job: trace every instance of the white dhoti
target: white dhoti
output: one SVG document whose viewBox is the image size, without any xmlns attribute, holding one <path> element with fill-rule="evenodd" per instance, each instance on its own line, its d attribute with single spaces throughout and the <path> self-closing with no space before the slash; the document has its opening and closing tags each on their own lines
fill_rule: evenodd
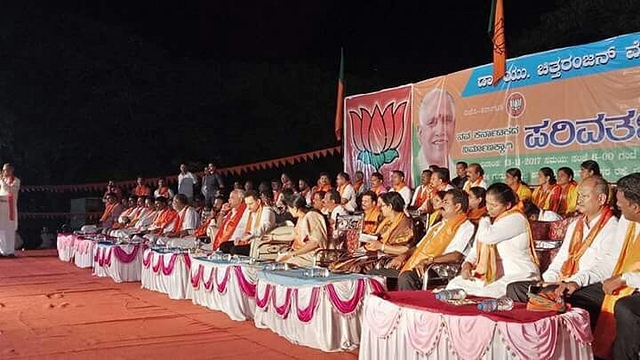
<svg viewBox="0 0 640 360">
<path fill-rule="evenodd" d="M 9 255 L 14 253 L 15 249 L 15 238 L 17 226 L 17 213 L 14 209 L 10 209 L 11 204 L 9 203 L 8 196 L 0 196 L 0 255 Z M 13 219 L 9 218 L 12 213 L 13 215 Z"/>
</svg>

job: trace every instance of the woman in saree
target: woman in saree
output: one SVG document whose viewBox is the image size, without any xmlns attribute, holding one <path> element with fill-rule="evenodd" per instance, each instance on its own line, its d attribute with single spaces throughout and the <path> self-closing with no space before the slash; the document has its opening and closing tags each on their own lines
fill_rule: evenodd
<svg viewBox="0 0 640 360">
<path fill-rule="evenodd" d="M 289 251 L 278 256 L 276 261 L 283 262 L 305 267 L 314 265 L 315 251 L 319 249 L 324 249 L 329 247 L 326 222 L 324 216 L 320 213 L 308 207 L 305 197 L 297 194 L 285 196 L 284 200 L 287 206 L 289 213 L 297 220 L 294 232 L 293 242 Z M 281 241 L 292 240 L 276 237 L 274 238 L 275 234 L 265 235 L 265 241 Z"/>
<path fill-rule="evenodd" d="M 339 260 L 333 263 L 329 267 L 330 270 L 335 271 L 357 273 L 365 273 L 374 268 L 379 267 L 389 261 L 392 257 L 406 252 L 410 247 L 414 236 L 413 225 L 412 221 L 404 212 L 405 203 L 399 193 L 394 192 L 390 192 L 379 195 L 378 204 L 382 213 L 383 219 L 378 226 L 374 235 L 378 239 L 368 243 L 360 249 L 356 251 L 357 254 L 345 259 Z"/>
<path fill-rule="evenodd" d="M 503 183 L 495 183 L 488 188 L 486 195 L 487 211 L 491 219 L 484 217 L 480 219 L 474 244 L 472 249 L 462 265 L 461 274 L 449 282 L 446 288 L 451 289 L 463 288 L 470 295 L 498 298 L 506 295 L 506 288 L 509 283 L 520 281 L 532 281 L 540 278 L 535 247 L 527 219 L 520 209 L 516 206 L 518 199 L 514 191 L 507 185 Z"/>
</svg>

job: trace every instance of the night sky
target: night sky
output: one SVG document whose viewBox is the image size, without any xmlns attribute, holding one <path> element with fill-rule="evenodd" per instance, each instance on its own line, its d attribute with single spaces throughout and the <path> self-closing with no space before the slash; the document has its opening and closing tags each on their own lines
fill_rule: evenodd
<svg viewBox="0 0 640 360">
<path fill-rule="evenodd" d="M 53 2 L 29 1 L 10 4 L 0 16 L 0 113 L 0 160 L 15 162 L 24 184 L 66 184 L 133 179 L 138 173 L 148 177 L 176 174 L 180 163 L 185 162 L 197 170 L 212 160 L 223 166 L 237 165 L 335 146 L 333 119 L 340 48 L 345 47 L 347 95 L 369 92 L 417 81 L 491 62 L 491 44 L 486 31 L 491 0 L 433 2 L 429 1 L 324 1 L 320 2 L 278 1 L 249 2 L 112 0 L 80 1 L 60 0 Z M 537 1 L 505 0 L 507 43 L 509 57 L 596 40 L 637 28 L 637 18 L 615 5 L 600 6 L 603 0 Z M 581 23 L 607 11 L 631 16 L 628 24 L 599 19 L 585 26 Z M 561 10 L 575 14 L 566 25 Z M 546 14 L 556 12 L 556 18 L 545 18 Z M 558 32 L 549 26 L 557 26 L 566 31 Z"/>
</svg>

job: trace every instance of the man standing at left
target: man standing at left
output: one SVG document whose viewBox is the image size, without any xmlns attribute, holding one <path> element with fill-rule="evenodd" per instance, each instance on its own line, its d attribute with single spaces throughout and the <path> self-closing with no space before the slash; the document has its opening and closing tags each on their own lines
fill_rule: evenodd
<svg viewBox="0 0 640 360">
<path fill-rule="evenodd" d="M 18 225 L 18 217 L 17 206 L 18 194 L 20 186 L 20 180 L 14 176 L 14 170 L 11 164 L 7 163 L 3 165 L 2 174 L 0 178 L 0 256 L 5 257 L 14 257 L 15 243 L 15 236 Z"/>
<path fill-rule="evenodd" d="M 187 166 L 184 164 L 180 164 L 180 173 L 178 176 L 178 194 L 184 194 L 188 199 L 189 203 L 193 202 L 194 196 L 194 186 L 198 183 L 197 176 L 187 170 Z"/>
</svg>

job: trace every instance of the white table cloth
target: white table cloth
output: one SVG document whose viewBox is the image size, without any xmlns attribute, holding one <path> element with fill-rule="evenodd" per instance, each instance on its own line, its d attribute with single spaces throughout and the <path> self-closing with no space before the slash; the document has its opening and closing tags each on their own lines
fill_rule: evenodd
<svg viewBox="0 0 640 360">
<path fill-rule="evenodd" d="M 95 254 L 96 242 L 91 239 L 85 239 L 82 237 L 76 237 L 73 246 L 73 256 L 75 265 L 80 268 L 92 268 Z"/>
<path fill-rule="evenodd" d="M 73 259 L 74 253 L 74 248 L 75 234 L 65 234 L 59 233 L 57 236 L 57 244 L 58 256 L 60 260 L 65 262 L 69 262 Z"/>
<path fill-rule="evenodd" d="M 301 270 L 289 270 L 287 271 L 258 271 L 258 280 L 256 290 L 256 310 L 254 320 L 255 326 L 259 328 L 268 328 L 294 343 L 319 349 L 328 352 L 350 350 L 358 347 L 360 336 L 362 309 L 361 305 L 365 295 L 374 292 L 384 291 L 383 281 L 379 278 L 357 275 L 333 275 L 326 278 L 305 278 Z"/>
<path fill-rule="evenodd" d="M 99 243 L 96 247 L 94 258 L 94 262 L 93 275 L 100 277 L 111 277 L 116 283 L 125 282 L 131 282 L 140 281 L 142 268 L 143 246 L 138 244 L 107 244 Z"/>
<path fill-rule="evenodd" d="M 228 315 L 232 320 L 239 321 L 254 319 L 257 272 L 262 266 L 243 264 L 235 264 L 222 260 L 209 260 L 205 258 L 192 258 L 190 284 L 187 297 L 191 298 L 193 303 L 207 307 L 213 310 L 221 311 Z"/>
<path fill-rule="evenodd" d="M 147 289 L 167 294 L 172 299 L 187 299 L 187 287 L 189 286 L 191 261 L 189 254 L 185 252 L 181 252 L 177 253 L 173 252 L 160 251 L 152 249 L 147 249 L 143 252 L 141 279 L 141 287 Z"/>
<path fill-rule="evenodd" d="M 495 321 L 484 316 L 464 316 L 446 315 L 421 309 L 400 306 L 375 296 L 368 296 L 365 300 L 361 339 L 358 359 L 404 359 L 408 360 L 439 359 L 593 359 L 590 343 L 593 339 L 589 324 L 589 314 L 581 309 L 572 309 L 566 313 L 545 318 L 532 323 L 522 323 Z"/>
</svg>

